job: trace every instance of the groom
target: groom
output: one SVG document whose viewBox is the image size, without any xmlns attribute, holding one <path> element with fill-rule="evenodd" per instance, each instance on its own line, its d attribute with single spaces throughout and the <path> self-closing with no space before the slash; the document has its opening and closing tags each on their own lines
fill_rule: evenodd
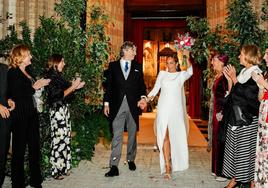
<svg viewBox="0 0 268 188">
<path fill-rule="evenodd" d="M 136 132 L 138 127 L 139 121 L 139 108 L 143 109 L 147 106 L 146 97 L 146 87 L 144 83 L 142 68 L 142 65 L 134 61 L 133 61 L 136 54 L 136 48 L 133 42 L 125 41 L 121 47 L 120 52 L 120 57 L 121 57 L 118 61 L 112 62 L 109 65 L 107 78 L 106 83 L 106 90 L 104 96 L 104 114 L 110 119 L 113 130 L 113 137 L 111 146 L 112 148 L 110 160 L 110 171 L 105 174 L 106 177 L 118 176 L 119 174 L 118 166 L 121 156 L 123 140 L 123 135 L 125 124 L 128 132 L 127 157 L 128 165 L 130 170 L 134 171 L 136 170 L 136 166 L 134 162 L 136 155 L 137 146 L 136 139 Z"/>
</svg>

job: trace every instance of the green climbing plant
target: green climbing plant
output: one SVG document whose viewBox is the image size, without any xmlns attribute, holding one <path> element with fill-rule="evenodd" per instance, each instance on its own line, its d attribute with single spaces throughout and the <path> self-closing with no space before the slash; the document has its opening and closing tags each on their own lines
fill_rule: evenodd
<svg viewBox="0 0 268 188">
<path fill-rule="evenodd" d="M 0 49 L 3 57 L 7 57 L 12 47 L 16 44 L 22 43 L 26 44 L 30 47 L 33 58 L 32 59 L 31 71 L 34 76 L 38 77 L 42 77 L 46 69 L 47 58 L 54 53 L 63 54 L 65 61 L 64 75 L 67 80 L 71 80 L 79 75 L 86 83 L 84 88 L 76 92 L 70 105 L 72 124 L 72 162 L 75 167 L 82 159 L 90 160 L 94 153 L 94 147 L 97 142 L 100 134 L 110 141 L 109 122 L 104 118 L 101 111 L 103 94 L 102 90 L 103 72 L 104 64 L 108 62 L 108 56 L 110 52 L 109 43 L 109 39 L 105 31 L 106 24 L 108 23 L 108 16 L 101 7 L 96 5 L 91 8 L 89 14 L 90 19 L 86 29 L 81 26 L 81 15 L 85 13 L 86 9 L 86 5 L 84 0 L 63 0 L 57 4 L 55 9 L 60 19 L 40 17 L 40 26 L 35 31 L 31 31 L 25 21 L 20 23 L 23 32 L 18 33 L 13 26 L 9 27 L 10 32 L 4 39 L 0 40 Z M 42 171 L 46 177 L 50 173 L 50 164 L 49 160 L 50 152 L 50 128 L 48 108 L 45 104 L 43 111 L 40 115 L 41 133 Z"/>
</svg>

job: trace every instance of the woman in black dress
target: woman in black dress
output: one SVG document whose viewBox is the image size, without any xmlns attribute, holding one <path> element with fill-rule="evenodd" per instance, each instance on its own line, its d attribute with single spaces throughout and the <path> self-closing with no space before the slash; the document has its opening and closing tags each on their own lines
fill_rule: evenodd
<svg viewBox="0 0 268 188">
<path fill-rule="evenodd" d="M 34 104 L 34 100 L 33 96 L 35 91 L 49 84 L 50 80 L 48 79 L 40 79 L 35 82 L 32 76 L 27 72 L 26 67 L 30 65 L 32 57 L 29 48 L 25 45 L 16 45 L 12 50 L 10 56 L 10 69 L 8 70 L 7 81 L 8 82 L 7 97 L 15 102 L 16 107 L 11 113 L 11 119 L 12 141 L 12 155 L 11 172 L 12 186 L 13 188 L 17 187 L 20 188 L 25 187 L 24 170 L 24 158 L 26 146 L 28 146 L 29 158 L 30 180 L 30 185 L 33 187 L 41 187 L 42 179 L 40 167 L 40 148 L 39 144 L 40 140 L 39 131 L 39 123 L 37 110 Z"/>
<path fill-rule="evenodd" d="M 74 92 L 74 91 L 83 87 L 85 83 L 81 81 L 81 78 L 77 78 L 73 82 L 69 82 L 64 79 L 62 75 L 62 72 L 65 65 L 63 56 L 59 55 L 52 55 L 48 61 L 48 71 L 46 75 L 47 78 L 51 79 L 51 82 L 46 88 L 48 92 L 49 111 L 50 115 L 51 133 L 51 153 L 50 162 L 52 166 L 51 173 L 54 178 L 60 180 L 64 178 L 63 174 L 69 176 L 71 167 L 71 150 L 70 146 L 71 140 L 71 127 L 70 114 L 68 106 L 68 96 Z"/>
</svg>

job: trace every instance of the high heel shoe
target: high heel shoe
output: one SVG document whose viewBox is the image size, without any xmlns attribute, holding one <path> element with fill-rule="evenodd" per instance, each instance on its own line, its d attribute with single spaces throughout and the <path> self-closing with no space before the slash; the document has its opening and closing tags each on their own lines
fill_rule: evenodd
<svg viewBox="0 0 268 188">
<path fill-rule="evenodd" d="M 169 164 L 166 164 L 166 171 L 164 175 L 164 179 L 168 180 L 171 179 L 171 168 Z"/>
<path fill-rule="evenodd" d="M 229 182 L 227 186 L 223 187 L 226 188 L 235 188 L 239 186 L 239 185 L 236 181 L 232 182 L 233 181 Z"/>
</svg>

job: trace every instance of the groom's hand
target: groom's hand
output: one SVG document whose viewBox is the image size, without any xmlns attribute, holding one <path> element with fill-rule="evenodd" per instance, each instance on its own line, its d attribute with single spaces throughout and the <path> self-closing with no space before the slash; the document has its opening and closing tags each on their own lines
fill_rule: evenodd
<svg viewBox="0 0 268 188">
<path fill-rule="evenodd" d="M 143 98 L 139 101 L 138 102 L 137 106 L 143 110 L 147 107 L 147 102 L 145 98 Z"/>
<path fill-rule="evenodd" d="M 104 107 L 104 112 L 105 116 L 107 116 L 108 117 L 110 112 L 109 111 L 109 107 L 110 106 L 106 105 Z"/>
</svg>

